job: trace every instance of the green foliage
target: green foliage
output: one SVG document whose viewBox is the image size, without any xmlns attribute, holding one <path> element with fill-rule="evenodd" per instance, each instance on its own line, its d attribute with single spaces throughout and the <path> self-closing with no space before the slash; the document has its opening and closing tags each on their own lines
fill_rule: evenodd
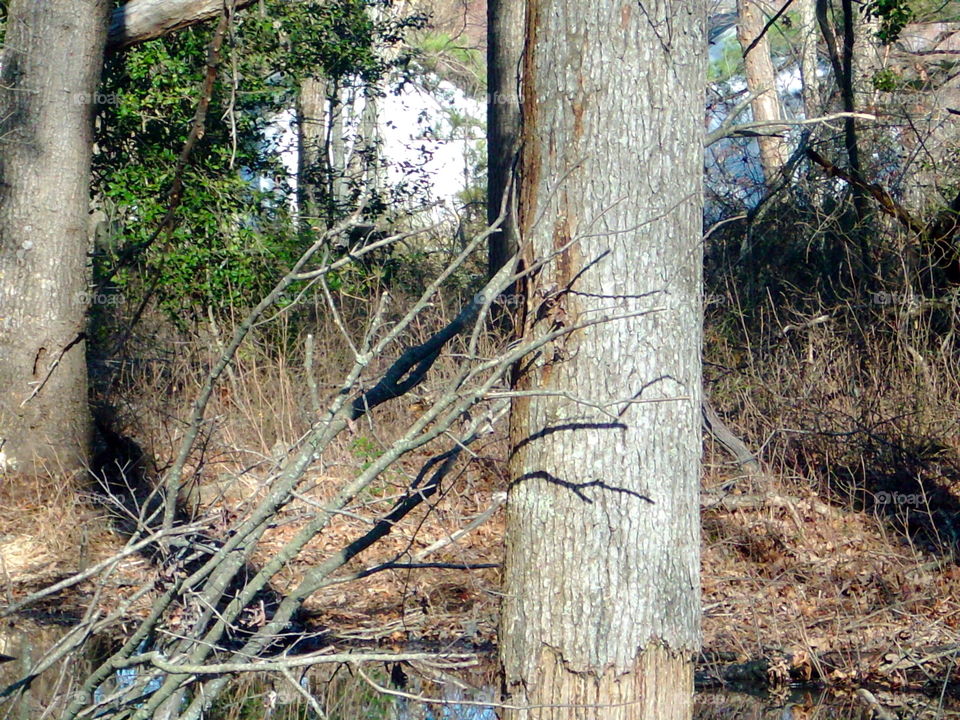
<svg viewBox="0 0 960 720">
<path fill-rule="evenodd" d="M 708 82 L 724 82 L 737 75 L 742 74 L 744 65 L 741 47 L 736 38 L 728 38 L 723 44 L 721 57 L 717 60 L 710 63 L 708 70 Z"/>
<path fill-rule="evenodd" d="M 323 76 L 334 80 L 355 77 L 368 84 L 377 82 L 389 68 L 407 63 L 408 58 L 401 53 L 397 59 L 389 62 L 384 59 L 380 49 L 400 43 L 408 29 L 422 27 L 425 22 L 424 16 L 416 14 L 397 19 L 376 10 L 390 5 L 390 0 L 337 0 L 333 2 L 285 2 L 269 2 L 267 14 L 249 13 L 242 18 L 243 40 L 249 47 L 248 64 L 259 71 L 259 76 L 266 78 L 278 73 L 288 81 L 297 82 L 306 76 Z M 382 14 L 388 19 L 375 19 Z"/>
<path fill-rule="evenodd" d="M 366 469 L 372 461 L 378 458 L 382 453 L 377 443 L 371 439 L 364 436 L 360 436 L 353 440 L 351 444 L 351 451 L 354 457 L 363 463 L 363 469 Z"/>
<path fill-rule="evenodd" d="M 878 18 L 881 26 L 877 32 L 877 36 L 883 43 L 887 44 L 895 42 L 906 25 L 914 19 L 914 11 L 909 0 L 869 0 L 862 7 L 862 11 L 867 18 Z"/>
<path fill-rule="evenodd" d="M 117 288 L 135 302 L 138 287 L 146 287 L 175 321 L 253 304 L 266 292 L 312 240 L 309 231 L 295 230 L 290 213 L 292 192 L 280 148 L 265 135 L 273 116 L 294 106 L 300 84 L 306 76 L 322 75 L 336 83 L 376 83 L 394 64 L 383 59 L 382 47 L 396 42 L 407 27 L 422 24 L 421 17 L 384 21 L 374 20 L 376 7 L 384 3 L 361 0 L 286 2 L 275 0 L 264 4 L 264 10 L 239 13 L 226 40 L 204 130 L 183 173 L 183 198 L 170 230 L 156 234 L 168 209 L 180 152 L 190 132 L 206 67 L 208 46 L 214 30 L 209 25 L 190 28 L 109 57 L 98 96 L 97 149 L 94 160 L 94 190 L 118 233 L 107 246 L 99 246 L 94 265 L 99 283 Z"/>
<path fill-rule="evenodd" d="M 297 252 L 288 232 L 266 240 L 266 229 L 286 227 L 288 220 L 281 196 L 287 189 L 278 156 L 262 152 L 259 142 L 266 116 L 241 95 L 234 105 L 235 134 L 229 123 L 218 120 L 227 114 L 233 95 L 219 83 L 210 106 L 207 128 L 183 174 L 184 195 L 172 230 L 155 235 L 166 213 L 180 151 L 192 126 L 211 30 L 200 26 L 148 43 L 108 62 L 100 96 L 108 100 L 99 110 L 95 179 L 97 195 L 105 201 L 122 229 L 117 251 L 97 256 L 99 276 L 115 273 L 115 282 L 122 287 L 129 285 L 131 271 L 150 278 L 162 307 L 176 317 L 204 306 L 225 307 L 240 302 L 273 281 L 276 270 Z M 248 182 L 251 176 L 273 179 L 275 192 L 263 192 Z M 136 256 L 135 265 L 113 269 L 120 255 Z"/>
<path fill-rule="evenodd" d="M 884 92 L 895 92 L 902 84 L 902 78 L 896 71 L 890 68 L 885 68 L 878 71 L 873 75 L 872 80 L 873 87 L 877 90 Z"/>
<path fill-rule="evenodd" d="M 411 43 L 415 49 L 417 63 L 427 72 L 433 72 L 439 77 L 454 83 L 474 95 L 485 92 L 486 86 L 486 58 L 479 49 L 462 45 L 458 40 L 446 33 L 431 30 L 413 37 Z"/>
</svg>

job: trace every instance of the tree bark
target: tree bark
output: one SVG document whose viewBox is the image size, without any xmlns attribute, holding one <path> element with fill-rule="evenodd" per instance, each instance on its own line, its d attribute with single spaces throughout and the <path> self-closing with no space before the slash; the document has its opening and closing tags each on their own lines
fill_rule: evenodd
<svg viewBox="0 0 960 720">
<path fill-rule="evenodd" d="M 768 38 L 763 34 L 766 23 L 765 15 L 755 0 L 738 0 L 738 38 L 744 53 L 745 76 L 749 92 L 756 95 L 751 104 L 754 121 L 775 123 L 782 119 L 782 111 L 776 84 L 776 74 L 771 57 Z M 758 138 L 760 157 L 766 183 L 771 185 L 777 178 L 780 170 L 789 157 L 783 138 L 773 134 L 761 134 Z M 765 131 L 761 129 L 761 133 L 774 131 Z"/>
<path fill-rule="evenodd" d="M 521 175 L 518 208 L 524 266 L 557 255 L 526 283 L 525 336 L 619 314 L 619 319 L 583 328 L 548 345 L 517 372 L 510 438 L 512 445 L 500 642 L 505 703 L 524 709 L 506 710 L 503 718 L 690 718 L 692 703 L 692 657 L 699 645 L 699 529 L 700 407 L 702 142 L 705 65 L 705 2 L 624 4 L 610 1 L 536 0 L 527 3 L 523 75 Z"/>
<path fill-rule="evenodd" d="M 314 78 L 306 78 L 301 82 L 298 106 L 298 203 L 299 215 L 309 223 L 316 222 L 321 217 L 323 201 L 329 194 L 325 185 L 330 179 L 328 158 L 327 85 L 325 80 Z"/>
<path fill-rule="evenodd" d="M 126 4 L 114 10 L 111 16 L 107 44 L 109 49 L 114 50 L 156 38 L 185 27 L 217 17 L 223 12 L 224 0 L 129 0 Z M 234 9 L 240 9 L 253 4 L 256 0 L 236 0 Z"/>
<path fill-rule="evenodd" d="M 818 72 L 818 43 L 819 33 L 817 28 L 816 9 L 815 0 L 799 0 L 801 47 L 801 72 L 803 87 L 804 112 L 807 119 L 820 115 L 821 107 Z"/>
<path fill-rule="evenodd" d="M 92 146 L 92 106 L 101 68 L 108 10 L 107 0 L 16 0 L 10 4 L 0 86 L 0 260 L 0 443 L 5 466 L 28 472 L 77 469 L 86 461 L 90 435 L 84 337 L 88 285 L 86 228 L 89 205 L 89 174 Z"/>
<path fill-rule="evenodd" d="M 524 3 L 517 0 L 488 0 L 487 84 L 488 92 L 487 103 L 488 191 L 487 216 L 488 224 L 493 224 L 500 216 L 504 197 L 514 170 L 520 127 L 519 73 L 524 40 Z M 517 229 L 514 222 L 515 209 L 512 197 L 508 202 L 507 213 L 498 233 L 491 235 L 488 248 L 488 271 L 491 278 L 518 251 Z M 516 189 L 512 188 L 511 195 L 516 196 Z"/>
</svg>

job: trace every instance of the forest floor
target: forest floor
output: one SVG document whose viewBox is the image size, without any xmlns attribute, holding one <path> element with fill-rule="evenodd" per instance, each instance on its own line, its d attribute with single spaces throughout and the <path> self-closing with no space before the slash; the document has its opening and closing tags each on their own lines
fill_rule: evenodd
<svg viewBox="0 0 960 720">
<path fill-rule="evenodd" d="M 838 498 L 825 498 L 809 485 L 766 476 L 739 476 L 720 462 L 706 465 L 702 522 L 703 649 L 700 679 L 775 685 L 801 680 L 819 680 L 840 688 L 867 683 L 889 687 L 938 689 L 947 677 L 956 684 L 960 640 L 960 569 L 953 558 L 942 555 L 934 545 L 913 541 L 883 511 L 859 509 Z M 331 586 L 309 598 L 314 623 L 342 641 L 361 642 L 399 649 L 415 644 L 465 643 L 486 648 L 495 645 L 500 574 L 497 568 L 466 571 L 449 569 L 389 570 L 361 580 Z M 3 557 L 6 595 L 10 601 L 120 550 L 125 539 L 91 518 L 98 511 L 82 502 L 73 504 L 73 515 L 57 521 L 39 516 L 26 523 L 32 509 L 49 505 L 11 497 L 10 485 L 0 485 L 0 553 Z M 355 570 L 395 558 L 409 558 L 502 502 L 503 479 L 494 460 L 470 468 L 431 510 L 411 519 L 346 569 Z M 503 507 L 498 508 L 486 522 L 429 558 L 435 562 L 461 564 L 499 563 L 502 555 Z M 274 581 L 277 590 L 291 589 L 305 570 L 352 540 L 360 528 L 347 517 L 317 540 Z M 111 610 L 127 594 L 157 572 L 145 559 L 135 556 L 122 562 L 112 582 L 119 590 L 97 598 L 104 611 Z M 255 557 L 256 564 L 266 561 L 295 533 L 310 507 L 298 501 L 285 508 Z M 250 481 L 204 507 L 229 521 L 263 490 Z M 81 614 L 96 588 L 90 583 L 55 599 L 58 613 Z M 337 486 L 335 475 L 317 476 L 309 498 L 320 501 Z M 131 619 L 147 611 L 148 598 L 131 610 Z M 708 443 L 707 458 L 720 459 L 720 451 Z M 480 454 L 497 451 L 495 444 Z"/>
<path fill-rule="evenodd" d="M 960 686 L 960 576 L 953 533 L 958 491 L 951 468 L 960 466 L 960 454 L 941 443 L 933 462 L 904 482 L 839 484 L 823 464 L 798 462 L 797 441 L 788 447 L 766 442 L 745 414 L 725 412 L 729 397 L 718 383 L 713 397 L 719 413 L 760 457 L 762 472 L 741 472 L 709 434 L 705 438 L 702 510 L 702 563 L 703 647 L 698 678 L 704 686 L 724 682 L 775 686 L 800 681 L 818 681 L 838 688 L 875 687 L 957 691 Z M 371 643 L 390 648 L 457 644 L 489 649 L 495 645 L 502 555 L 506 441 L 494 434 L 432 500 L 343 570 L 347 573 L 394 560 L 495 566 L 476 570 L 434 568 L 389 570 L 328 587 L 310 597 L 307 606 L 316 627 L 327 630 L 334 642 Z M 185 498 L 215 532 L 225 530 L 266 492 L 265 479 L 304 430 L 297 375 L 253 356 L 243 360 L 210 409 L 218 424 L 194 470 L 197 481 Z M 104 509 L 62 481 L 46 480 L 31 486 L 0 482 L 0 559 L 4 593 L 10 602 L 120 551 L 126 540 L 103 519 Z M 375 459 L 431 395 L 427 387 L 416 399 L 402 399 L 378 416 L 376 426 L 360 424 L 341 437 L 309 475 L 300 498 L 284 508 L 257 551 L 254 564 L 265 563 L 337 487 Z M 349 543 L 370 526 L 358 514 L 374 516 L 389 509 L 437 447 L 404 458 L 358 499 L 354 515 L 342 515 L 273 581 L 277 591 L 293 588 L 305 571 Z M 149 392 L 138 391 L 136 414 L 124 413 L 126 431 L 150 448 L 158 469 L 170 465 L 182 432 L 171 418 L 182 417 L 196 389 L 175 372 L 151 379 Z M 136 554 L 122 560 L 102 591 L 89 581 L 42 604 L 49 616 L 80 617 L 92 601 L 108 612 L 159 571 Z M 426 557 L 421 554 L 486 513 L 490 519 Z M 148 611 L 149 595 L 129 609 L 131 622 Z M 444 370 L 432 382 L 442 388 Z"/>
</svg>

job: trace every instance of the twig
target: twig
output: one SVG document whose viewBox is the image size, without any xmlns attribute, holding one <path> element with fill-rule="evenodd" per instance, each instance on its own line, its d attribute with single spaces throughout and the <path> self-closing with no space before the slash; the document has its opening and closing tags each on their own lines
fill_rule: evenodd
<svg viewBox="0 0 960 720">
<path fill-rule="evenodd" d="M 83 571 L 34 593 L 14 604 L 8 606 L 0 611 L 0 618 L 6 617 L 15 613 L 43 598 L 80 583 L 129 556 L 137 553 L 155 542 L 162 537 L 187 534 L 199 529 L 201 524 L 177 527 L 169 531 L 158 531 L 132 545 L 128 544 L 123 550 L 112 556 Z"/>
<path fill-rule="evenodd" d="M 379 693 L 412 700 L 423 703 L 443 705 L 454 705 L 513 710 L 528 710 L 553 708 L 558 709 L 592 709 L 625 707 L 631 705 L 635 705 L 641 702 L 640 698 L 634 700 L 615 703 L 584 703 L 544 704 L 515 705 L 494 701 L 478 701 L 463 699 L 450 699 L 432 698 L 425 696 L 387 688 L 377 683 L 364 673 L 362 668 L 358 664 L 355 668 L 358 674 L 374 689 Z"/>
<path fill-rule="evenodd" d="M 301 697 L 303 697 L 316 714 L 320 720 L 325 720 L 327 716 L 314 696 L 296 680 L 289 668 L 281 668 L 279 672 Z"/>
<path fill-rule="evenodd" d="M 464 667 L 476 664 L 477 660 L 476 655 L 470 654 L 439 655 L 435 653 L 329 653 L 324 651 L 299 655 L 289 655 L 281 659 L 226 663 L 193 664 L 176 662 L 166 658 L 159 651 L 152 651 L 130 658 L 122 667 L 128 667 L 149 664 L 166 673 L 180 675 L 218 675 L 255 672 L 277 671 L 301 667 L 309 667 L 321 664 L 346 664 L 356 665 L 369 662 L 397 662 L 406 661 L 437 662 L 438 658 L 449 658 L 451 667 Z"/>
<path fill-rule="evenodd" d="M 486 522 L 491 517 L 506 503 L 507 496 L 505 492 L 494 493 L 492 504 L 467 525 L 451 534 L 447 537 L 437 541 L 425 548 L 414 556 L 414 561 L 421 562 L 427 557 L 437 551 L 455 542 Z"/>
<path fill-rule="evenodd" d="M 315 415 L 319 416 L 321 411 L 318 388 L 315 375 L 314 354 L 314 337 L 313 333 L 308 333 L 305 342 L 305 374 L 311 403 L 311 407 Z"/>
</svg>

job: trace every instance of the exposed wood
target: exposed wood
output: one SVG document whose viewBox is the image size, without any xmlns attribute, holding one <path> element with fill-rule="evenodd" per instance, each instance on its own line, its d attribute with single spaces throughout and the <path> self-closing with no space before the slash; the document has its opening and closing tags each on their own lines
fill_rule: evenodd
<svg viewBox="0 0 960 720">
<path fill-rule="evenodd" d="M 111 17 L 107 43 L 108 49 L 114 50 L 156 38 L 185 27 L 209 20 L 221 14 L 225 6 L 225 0 L 131 0 L 124 5 L 114 10 Z M 255 0 L 237 0 L 233 5 L 233 9 L 240 9 L 253 4 Z M 226 0 L 229 7 L 230 0 Z"/>
</svg>

